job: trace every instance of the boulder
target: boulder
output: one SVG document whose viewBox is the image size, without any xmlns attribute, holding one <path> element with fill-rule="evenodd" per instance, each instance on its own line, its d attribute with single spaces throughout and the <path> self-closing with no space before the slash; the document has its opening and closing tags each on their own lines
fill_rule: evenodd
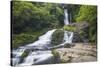
<svg viewBox="0 0 100 67">
<path fill-rule="evenodd" d="M 89 26 L 88 22 L 84 22 L 86 21 L 82 22 L 79 22 L 70 24 L 70 25 L 75 27 L 77 29 L 74 31 L 74 35 L 73 40 L 72 42 L 76 43 L 77 42 L 83 42 L 85 43 L 89 42 L 88 36 L 89 30 L 88 31 L 89 27 Z"/>
</svg>

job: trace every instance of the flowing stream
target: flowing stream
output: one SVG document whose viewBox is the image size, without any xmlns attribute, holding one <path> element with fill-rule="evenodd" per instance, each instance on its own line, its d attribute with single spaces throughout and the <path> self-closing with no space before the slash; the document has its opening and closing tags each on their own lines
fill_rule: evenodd
<svg viewBox="0 0 100 67">
<path fill-rule="evenodd" d="M 52 50 L 51 52 L 50 48 L 55 47 L 62 46 L 66 43 L 71 43 L 73 38 L 73 32 L 65 31 L 64 32 L 63 43 L 58 45 L 59 46 L 51 46 L 51 41 L 53 32 L 54 32 L 57 30 L 55 29 L 51 30 L 50 30 L 46 33 L 44 35 L 40 36 L 38 40 L 33 43 L 29 44 L 28 45 L 19 47 L 17 50 L 12 50 L 13 57 L 12 58 L 12 65 L 27 65 L 42 64 L 48 64 L 53 63 L 54 59 L 53 58 Z M 37 49 L 39 50 L 30 51 L 27 57 L 25 58 L 24 58 L 23 62 L 20 63 L 21 59 L 21 55 L 23 54 L 25 50 L 27 50 L 28 49 Z M 64 14 L 65 12 L 65 17 L 64 21 L 65 25 L 68 25 L 69 24 L 68 17 L 67 9 L 65 9 Z"/>
<path fill-rule="evenodd" d="M 65 25 L 69 25 L 68 14 L 68 10 L 66 9 L 64 9 L 64 13 L 65 17 L 64 22 Z"/>
</svg>

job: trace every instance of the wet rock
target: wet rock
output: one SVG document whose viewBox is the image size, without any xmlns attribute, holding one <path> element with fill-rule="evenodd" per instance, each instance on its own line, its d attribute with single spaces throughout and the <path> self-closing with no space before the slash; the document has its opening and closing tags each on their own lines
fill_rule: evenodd
<svg viewBox="0 0 100 67">
<path fill-rule="evenodd" d="M 79 33 L 75 32 L 74 31 L 74 35 L 73 38 L 72 43 L 82 42 L 82 40 Z"/>
</svg>

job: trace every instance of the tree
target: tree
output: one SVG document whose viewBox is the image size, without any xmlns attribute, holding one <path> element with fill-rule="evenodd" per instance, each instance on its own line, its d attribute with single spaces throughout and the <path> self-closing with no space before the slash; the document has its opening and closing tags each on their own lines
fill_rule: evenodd
<svg viewBox="0 0 100 67">
<path fill-rule="evenodd" d="M 17 33 L 26 32 L 40 30 L 48 28 L 58 28 L 63 26 L 63 11 L 61 7 L 60 8 L 59 4 L 44 3 L 38 2 L 34 3 L 36 2 L 31 2 L 17 1 L 13 1 L 12 4 L 12 21 L 13 29 L 13 33 Z"/>
<path fill-rule="evenodd" d="M 84 6 L 85 5 L 81 6 L 78 14 L 76 20 L 78 22 L 84 21 L 88 21 L 89 25 L 89 36 L 90 42 L 94 42 L 95 41 L 96 42 L 97 35 L 96 37 L 97 31 L 96 32 L 97 28 L 97 7 L 95 6 L 90 6 L 88 5 Z"/>
</svg>

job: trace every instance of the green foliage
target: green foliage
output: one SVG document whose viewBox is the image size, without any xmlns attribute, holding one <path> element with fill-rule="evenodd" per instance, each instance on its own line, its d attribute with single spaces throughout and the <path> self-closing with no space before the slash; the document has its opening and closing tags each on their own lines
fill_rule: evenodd
<svg viewBox="0 0 100 67">
<path fill-rule="evenodd" d="M 53 49 L 52 52 L 53 56 L 57 58 L 59 55 L 59 53 Z"/>
<path fill-rule="evenodd" d="M 12 48 L 18 48 L 19 46 L 23 46 L 27 44 L 31 43 L 37 40 L 39 35 L 38 34 L 36 35 L 29 34 L 21 33 L 22 34 L 14 35 L 13 34 L 12 43 Z"/>
<path fill-rule="evenodd" d="M 63 22 L 63 11 L 61 7 L 60 8 L 59 4 L 42 3 L 36 2 L 38 3 L 34 2 L 20 1 L 12 1 L 12 36 L 13 34 L 12 39 L 12 47 L 15 48 L 19 48 L 17 47 L 22 46 L 33 42 L 42 34 L 48 30 L 54 28 L 59 28 L 63 26 L 63 24 L 59 22 Z"/>
<path fill-rule="evenodd" d="M 55 31 L 52 36 L 51 45 L 53 45 L 53 46 L 61 44 L 63 42 L 64 32 L 65 31 L 59 29 Z"/>
<path fill-rule="evenodd" d="M 97 10 L 96 6 L 90 6 L 86 5 L 88 6 L 82 6 L 81 5 L 80 10 L 76 19 L 76 21 L 80 22 L 78 21 L 84 21 L 85 20 L 91 23 L 93 22 L 97 22 L 96 21 L 97 16 L 96 18 L 97 14 Z"/>
<path fill-rule="evenodd" d="M 44 34 L 48 29 L 46 29 L 44 30 L 32 32 L 26 32 L 19 34 L 13 34 L 12 37 L 12 48 L 17 48 L 21 46 L 23 46 L 27 44 L 32 43 L 37 40 L 38 40 L 38 37 Z"/>
<path fill-rule="evenodd" d="M 60 56 L 58 52 L 57 51 L 56 52 L 54 48 L 52 51 L 52 52 L 54 59 L 53 63 L 54 62 L 55 63 L 59 63 L 60 61 Z"/>
<path fill-rule="evenodd" d="M 78 22 L 84 21 L 88 21 L 89 25 L 89 41 L 92 42 L 96 42 L 96 41 L 97 37 L 96 39 L 97 35 L 96 37 L 97 31 L 96 32 L 97 27 L 96 29 L 97 25 L 97 7 L 95 6 L 91 6 L 87 5 L 85 6 L 81 6 L 78 14 L 76 20 Z"/>
<path fill-rule="evenodd" d="M 41 30 L 47 28 L 56 28 L 64 26 L 62 25 L 64 24 L 60 22 L 63 22 L 63 12 L 62 8 L 60 8 L 59 4 L 42 3 L 29 2 L 25 1 L 27 2 L 23 1 L 13 1 L 12 4 L 12 21 L 13 33 L 19 33 L 32 31 Z"/>
<path fill-rule="evenodd" d="M 64 25 L 63 29 L 67 31 L 70 31 L 75 32 L 76 31 L 76 27 L 69 25 Z"/>
<path fill-rule="evenodd" d="M 71 14 L 71 16 L 69 15 L 71 20 L 69 21 L 73 22 L 76 22 L 76 19 L 79 12 L 80 8 L 81 5 L 72 5 L 72 4 L 68 6 L 69 14 Z"/>
</svg>

